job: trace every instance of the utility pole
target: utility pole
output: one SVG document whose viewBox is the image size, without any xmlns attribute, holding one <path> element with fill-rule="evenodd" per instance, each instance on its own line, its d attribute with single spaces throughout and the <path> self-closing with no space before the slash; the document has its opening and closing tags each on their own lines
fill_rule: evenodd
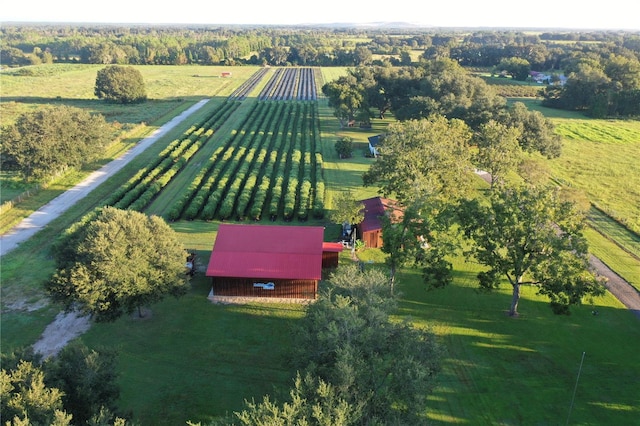
<svg viewBox="0 0 640 426">
<path fill-rule="evenodd" d="M 569 420 L 574 403 L 575 398 L 579 380 L 582 368 L 585 355 L 585 352 L 583 351 L 579 369 L 574 389 L 568 416 L 567 415 L 566 425 L 570 424 L 569 423 Z"/>
</svg>

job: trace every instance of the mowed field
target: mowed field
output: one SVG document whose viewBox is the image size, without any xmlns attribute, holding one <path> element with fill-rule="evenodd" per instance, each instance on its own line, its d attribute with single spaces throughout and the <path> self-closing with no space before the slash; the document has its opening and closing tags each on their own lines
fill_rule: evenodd
<svg viewBox="0 0 640 426">
<path fill-rule="evenodd" d="M 636 390 L 640 379 L 640 329 L 637 319 L 611 295 L 585 303 L 568 317 L 553 316 L 545 301 L 530 289 L 524 290 L 520 318 L 513 320 L 504 315 L 510 301 L 509 288 L 490 294 L 478 294 L 474 278 L 479 266 L 455 258 L 455 283 L 442 291 L 426 291 L 421 284 L 420 271 L 404 270 L 397 281 L 402 295 L 398 318 L 410 317 L 417 326 L 433 328 L 446 348 L 444 371 L 424 415 L 435 424 L 547 425 L 565 423 L 586 425 L 633 424 L 640 415 L 640 396 Z M 187 420 L 204 421 L 242 409 L 244 399 L 261 399 L 266 393 L 283 400 L 295 374 L 286 367 L 290 330 L 305 311 L 300 305 L 213 305 L 206 298 L 210 284 L 202 272 L 193 279 L 190 294 L 178 300 L 169 299 L 151 307 L 152 316 L 142 320 L 123 318 L 112 324 L 96 324 L 80 339 L 91 347 L 108 346 L 118 348 L 122 408 L 142 425 L 184 424 Z M 73 208 L 30 241 L 2 258 L 2 351 L 34 343 L 58 310 L 45 302 L 41 285 L 54 270 L 48 249 L 51 239 L 88 211 L 104 202 L 146 167 L 156 162 L 174 141 L 183 140 L 210 117 L 258 68 L 232 68 L 232 79 L 217 78 L 222 69 L 205 67 L 158 67 L 157 71 L 141 67 L 144 77 L 156 75 L 157 93 L 151 104 L 166 105 L 165 113 L 156 111 L 147 120 L 156 128 L 178 104 L 190 104 L 206 96 L 214 99 L 208 108 L 148 150 L 80 205 Z M 323 98 L 313 101 L 284 101 L 289 104 L 312 104 L 318 121 L 314 149 L 322 155 L 322 175 L 326 190 L 324 205 L 330 210 L 333 194 L 349 188 L 361 199 L 375 194 L 375 188 L 362 188 L 361 175 L 373 161 L 364 156 L 367 137 L 383 131 L 387 123 L 375 119 L 373 129 L 341 129 Z M 202 271 L 206 266 L 220 220 L 182 219 L 170 222 L 188 248 L 197 251 Z M 268 82 L 264 78 L 226 121 L 215 128 L 205 146 L 213 152 L 225 137 L 248 130 L 243 124 L 261 102 L 273 109 L 276 101 L 260 101 L 257 97 Z M 164 215 L 194 180 L 183 174 L 181 185 L 177 177 L 145 210 Z M 280 216 L 275 222 L 292 226 L 326 225 L 325 240 L 335 239 L 339 230 L 324 218 L 286 221 Z M 356 146 L 353 159 L 339 160 L 332 146 L 339 136 L 353 136 Z M 11 111 L 64 100 L 42 87 L 36 99 L 15 102 Z M 92 87 L 97 68 L 70 67 L 70 81 L 84 81 Z M 384 253 L 369 248 L 358 254 L 368 267 L 384 267 Z M 171 80 L 200 81 L 189 89 L 177 89 L 162 76 L 173 73 Z M 79 99 L 97 110 L 109 111 L 83 89 Z M 144 115 L 144 106 L 130 106 L 116 113 L 120 117 Z M 345 70 L 321 69 L 324 82 Z M 199 169 L 189 159 L 187 168 L 176 175 Z M 53 70 L 47 70 L 50 79 L 62 78 Z M 583 354 L 584 358 L 580 379 L 576 381 Z M 350 262 L 347 253 L 340 262 Z M 590 315 L 595 308 L 601 315 Z"/>
</svg>

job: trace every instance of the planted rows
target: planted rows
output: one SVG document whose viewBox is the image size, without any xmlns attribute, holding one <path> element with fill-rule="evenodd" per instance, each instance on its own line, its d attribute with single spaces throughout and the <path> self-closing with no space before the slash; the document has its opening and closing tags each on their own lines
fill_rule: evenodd
<svg viewBox="0 0 640 426">
<path fill-rule="evenodd" d="M 320 218 L 324 210 L 324 184 L 322 178 L 322 155 L 316 151 L 316 142 L 319 135 L 315 102 L 258 102 L 246 117 L 243 125 L 227 137 L 216 150 L 180 200 L 170 210 L 168 219 L 239 220 L 249 219 L 260 220 L 266 215 L 273 220 L 277 219 L 292 220 L 296 217 L 300 220 L 306 220 L 310 213 Z"/>
<path fill-rule="evenodd" d="M 257 71 L 247 80 L 230 95 L 230 99 L 237 100 L 244 100 L 258 84 L 267 73 L 269 68 L 262 68 Z"/>
<path fill-rule="evenodd" d="M 105 204 L 123 209 L 142 211 L 155 197 L 176 175 L 202 146 L 207 143 L 216 130 L 240 105 L 236 102 L 226 102 L 214 110 L 210 116 L 201 122 L 190 127 L 184 134 L 184 138 L 174 140 L 161 152 L 153 163 L 142 169 L 111 195 Z"/>
<path fill-rule="evenodd" d="M 278 68 L 274 73 L 259 95 L 259 99 L 264 100 L 317 100 L 317 88 L 315 80 L 315 70 L 312 68 Z"/>
</svg>

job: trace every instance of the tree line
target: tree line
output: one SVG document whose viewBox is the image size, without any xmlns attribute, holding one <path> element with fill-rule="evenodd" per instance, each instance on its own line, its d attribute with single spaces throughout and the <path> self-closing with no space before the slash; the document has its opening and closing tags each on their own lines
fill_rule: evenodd
<svg viewBox="0 0 640 426">
<path fill-rule="evenodd" d="M 46 25 L 35 26 L 7 25 L 0 29 L 0 62 L 7 66 L 20 66 L 47 63 L 69 62 L 95 64 L 142 65 L 198 65 L 345 66 L 353 67 L 372 66 L 394 67 L 416 65 L 421 66 L 426 61 L 448 58 L 466 68 L 483 68 L 506 73 L 517 80 L 529 80 L 532 69 L 551 74 L 544 94 L 546 106 L 585 112 L 594 117 L 619 116 L 637 116 L 640 112 L 640 33 L 614 31 L 534 34 L 515 31 L 457 31 L 366 29 L 295 27 L 288 28 L 264 27 L 168 26 L 125 27 L 111 26 L 77 27 Z M 567 84 L 560 85 L 559 74 L 567 76 Z M 417 62 L 411 53 L 423 51 Z"/>
<path fill-rule="evenodd" d="M 183 64 L 266 63 L 270 65 L 347 66 L 365 65 L 373 61 L 372 55 L 391 55 L 400 57 L 409 50 L 423 50 L 425 58 L 450 57 L 464 66 L 493 67 L 505 58 L 517 57 L 527 60 L 534 69 L 544 70 L 561 69 L 564 61 L 579 53 L 595 52 L 605 56 L 611 54 L 639 57 L 640 51 L 640 34 L 622 31 L 548 32 L 537 34 L 519 31 L 483 30 L 473 31 L 421 29 L 293 27 L 147 26 L 122 27 L 117 25 L 89 26 L 7 24 L 0 29 L 3 64 L 11 66 L 44 61 L 60 62 L 179 65 Z M 393 66 L 401 63 L 389 60 Z"/>
</svg>

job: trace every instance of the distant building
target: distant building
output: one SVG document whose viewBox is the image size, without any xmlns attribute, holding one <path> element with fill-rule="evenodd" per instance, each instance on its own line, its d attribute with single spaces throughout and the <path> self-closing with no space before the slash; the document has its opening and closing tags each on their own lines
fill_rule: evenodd
<svg viewBox="0 0 640 426">
<path fill-rule="evenodd" d="M 377 157 L 379 154 L 379 152 L 377 148 L 381 141 L 381 136 L 383 135 L 376 135 L 368 138 L 368 144 L 370 152 L 370 153 L 373 157 Z"/>
<path fill-rule="evenodd" d="M 563 74 L 548 74 L 540 72 L 534 71 L 530 71 L 530 76 L 533 81 L 539 84 L 545 84 L 549 85 L 556 84 L 562 86 L 566 83 L 567 77 Z"/>
</svg>

